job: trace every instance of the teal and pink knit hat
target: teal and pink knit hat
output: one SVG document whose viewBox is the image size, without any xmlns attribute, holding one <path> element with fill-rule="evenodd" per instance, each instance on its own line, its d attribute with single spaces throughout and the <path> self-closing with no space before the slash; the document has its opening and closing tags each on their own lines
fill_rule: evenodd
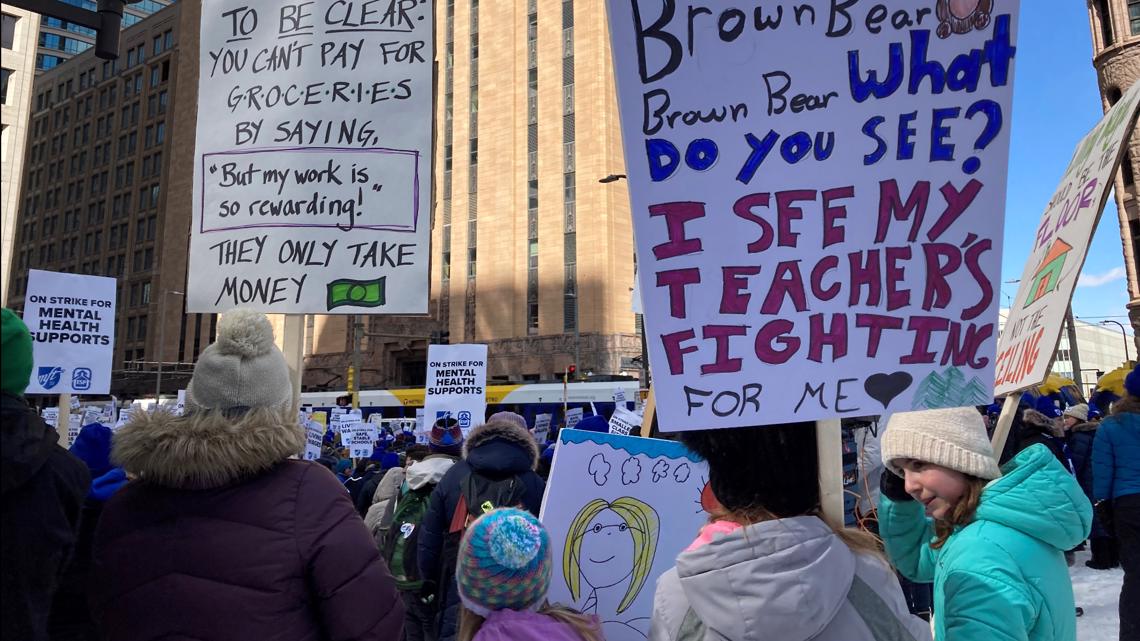
<svg viewBox="0 0 1140 641">
<path fill-rule="evenodd" d="M 497 610 L 537 610 L 545 601 L 550 585 L 552 566 L 549 535 L 539 521 L 529 513 L 520 509 L 506 508 L 495 510 L 482 516 L 471 525 L 464 536 L 459 553 L 457 576 L 458 589 L 463 605 L 474 613 L 484 617 Z"/>
</svg>

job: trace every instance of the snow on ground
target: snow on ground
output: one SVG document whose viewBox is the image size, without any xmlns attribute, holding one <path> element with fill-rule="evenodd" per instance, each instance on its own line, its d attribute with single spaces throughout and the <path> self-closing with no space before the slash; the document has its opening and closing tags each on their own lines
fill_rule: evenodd
<svg viewBox="0 0 1140 641">
<path fill-rule="evenodd" d="M 1076 605 L 1084 609 L 1084 615 L 1078 618 L 1078 641 L 1117 641 L 1119 632 L 1118 603 L 1124 573 L 1118 568 L 1110 570 L 1093 570 L 1086 567 L 1085 562 L 1091 557 L 1088 551 L 1076 553 L 1076 563 L 1070 570 Z"/>
</svg>

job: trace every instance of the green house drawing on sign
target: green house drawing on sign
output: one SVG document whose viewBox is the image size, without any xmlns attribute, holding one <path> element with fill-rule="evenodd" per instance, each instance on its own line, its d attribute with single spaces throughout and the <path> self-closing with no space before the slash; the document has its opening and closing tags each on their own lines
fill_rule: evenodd
<svg viewBox="0 0 1140 641">
<path fill-rule="evenodd" d="M 1030 293 L 1025 303 L 1026 308 L 1057 288 L 1067 256 L 1073 248 L 1063 240 L 1057 239 L 1052 244 L 1034 274 L 1030 284 Z"/>
</svg>

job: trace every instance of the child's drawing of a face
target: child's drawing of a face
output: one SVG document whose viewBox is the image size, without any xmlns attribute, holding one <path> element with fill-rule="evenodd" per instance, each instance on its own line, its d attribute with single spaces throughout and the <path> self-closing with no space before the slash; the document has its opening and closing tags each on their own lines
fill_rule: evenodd
<svg viewBox="0 0 1140 641">
<path fill-rule="evenodd" d="M 634 539 L 628 525 L 617 513 L 610 509 L 604 509 L 591 521 L 582 537 L 580 563 L 581 573 L 587 584 L 596 589 L 614 586 L 629 577 L 634 570 L 629 561 L 634 558 Z"/>
</svg>

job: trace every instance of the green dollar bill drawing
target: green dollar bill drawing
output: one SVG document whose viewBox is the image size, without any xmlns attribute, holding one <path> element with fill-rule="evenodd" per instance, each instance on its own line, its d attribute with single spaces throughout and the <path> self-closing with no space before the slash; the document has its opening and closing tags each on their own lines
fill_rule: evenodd
<svg viewBox="0 0 1140 641">
<path fill-rule="evenodd" d="M 326 309 L 330 310 L 343 306 L 368 307 L 379 307 L 385 305 L 385 283 L 386 277 L 370 280 L 339 279 L 326 285 L 327 297 Z"/>
</svg>

